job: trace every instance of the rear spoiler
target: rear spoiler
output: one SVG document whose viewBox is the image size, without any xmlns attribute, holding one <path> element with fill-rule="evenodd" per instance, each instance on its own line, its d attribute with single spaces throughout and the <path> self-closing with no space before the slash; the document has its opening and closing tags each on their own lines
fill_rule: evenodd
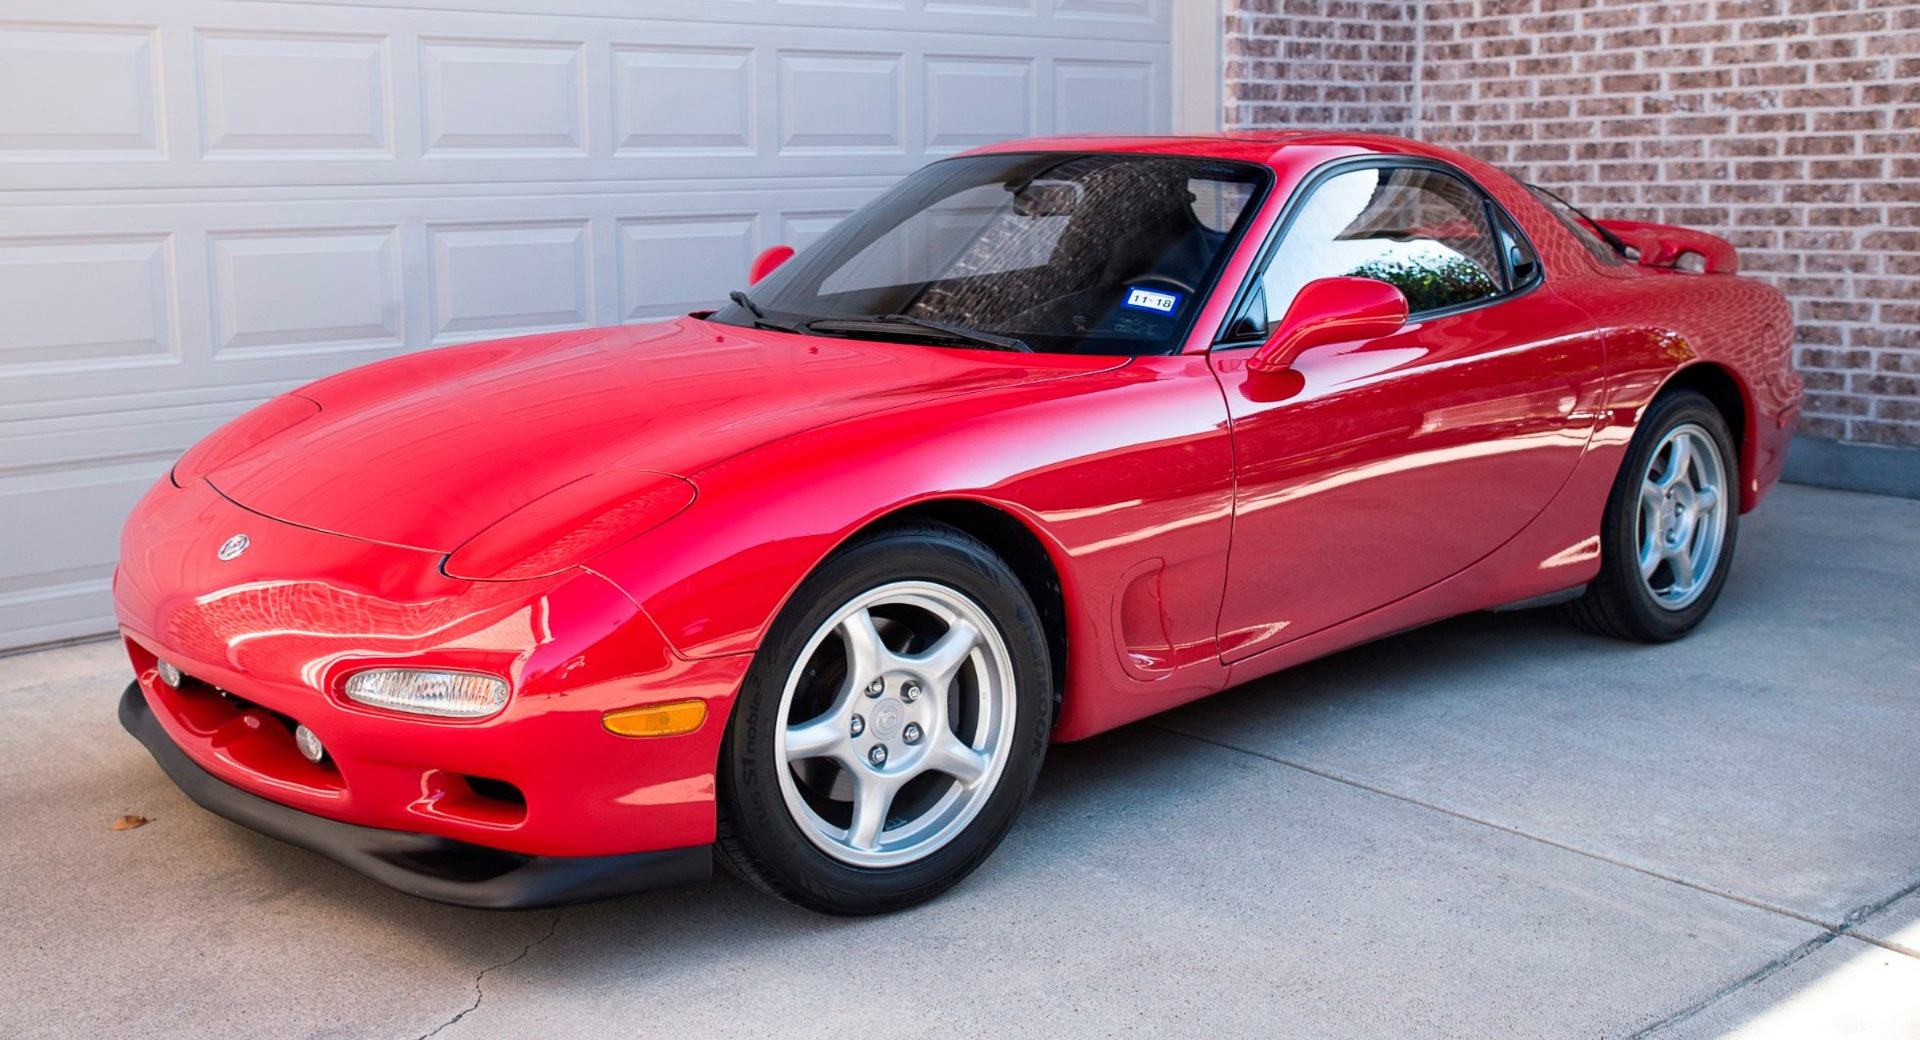
<svg viewBox="0 0 1920 1040">
<path fill-rule="evenodd" d="M 1739 269 L 1735 246 L 1724 239 L 1711 234 L 1678 226 L 1648 222 L 1617 220 L 1598 220 L 1598 224 L 1638 252 L 1638 262 L 1641 266 L 1675 268 L 1686 254 L 1701 257 L 1703 273 L 1733 274 Z"/>
</svg>

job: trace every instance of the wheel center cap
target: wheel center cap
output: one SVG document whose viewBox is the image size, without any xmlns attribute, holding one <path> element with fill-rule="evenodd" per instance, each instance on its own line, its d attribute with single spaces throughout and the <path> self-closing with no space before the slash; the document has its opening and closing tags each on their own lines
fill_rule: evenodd
<svg viewBox="0 0 1920 1040">
<path fill-rule="evenodd" d="M 870 731 L 877 740 L 890 741 L 899 736 L 904 720 L 905 709 L 901 702 L 891 697 L 877 703 L 873 708 L 871 714 Z"/>
</svg>

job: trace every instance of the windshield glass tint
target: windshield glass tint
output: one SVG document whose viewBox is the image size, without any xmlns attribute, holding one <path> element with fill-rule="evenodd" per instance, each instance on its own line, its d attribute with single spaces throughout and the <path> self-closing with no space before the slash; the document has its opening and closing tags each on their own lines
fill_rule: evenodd
<svg viewBox="0 0 1920 1040">
<path fill-rule="evenodd" d="M 898 314 L 1017 340 L 1041 352 L 1136 355 L 1176 350 L 1267 177 L 1259 167 L 1187 157 L 1050 153 L 977 156 L 943 161 L 922 170 L 853 215 L 750 291 L 751 300 L 778 325 Z M 821 329 L 828 334 L 963 344 L 905 324 L 880 330 Z M 751 326 L 755 316 L 737 304 L 716 313 L 715 321 Z"/>
</svg>

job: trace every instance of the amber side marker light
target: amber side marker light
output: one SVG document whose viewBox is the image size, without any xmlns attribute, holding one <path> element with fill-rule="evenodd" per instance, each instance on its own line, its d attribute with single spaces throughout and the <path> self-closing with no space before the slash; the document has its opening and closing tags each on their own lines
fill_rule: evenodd
<svg viewBox="0 0 1920 1040">
<path fill-rule="evenodd" d="M 603 717 L 603 727 L 615 734 L 634 737 L 655 737 L 685 734 L 698 729 L 704 721 L 707 713 L 706 701 L 696 699 L 626 708 L 607 712 Z"/>
</svg>

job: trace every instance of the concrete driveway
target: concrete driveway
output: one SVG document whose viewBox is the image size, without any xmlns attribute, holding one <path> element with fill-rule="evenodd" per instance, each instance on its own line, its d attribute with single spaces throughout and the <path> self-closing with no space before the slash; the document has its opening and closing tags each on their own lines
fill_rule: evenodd
<svg viewBox="0 0 1920 1040">
<path fill-rule="evenodd" d="M 1653 649 L 1582 636 L 1541 615 L 1476 615 L 1364 647 L 1052 754 L 1033 805 L 996 856 L 956 893 L 915 911 L 873 920 L 837 920 L 788 909 L 734 881 L 553 912 L 487 913 L 421 903 L 207 814 L 184 799 L 113 718 L 126 667 L 110 643 L 0 659 L 0 780 L 4 780 L 0 1036 L 364 1037 L 1246 1035 L 1289 1037 L 1920 1036 L 1920 502 L 1786 486 L 1745 523 L 1734 574 L 1716 615 L 1687 642 Z M 109 829 L 122 812 L 152 818 L 138 830 Z"/>
</svg>

